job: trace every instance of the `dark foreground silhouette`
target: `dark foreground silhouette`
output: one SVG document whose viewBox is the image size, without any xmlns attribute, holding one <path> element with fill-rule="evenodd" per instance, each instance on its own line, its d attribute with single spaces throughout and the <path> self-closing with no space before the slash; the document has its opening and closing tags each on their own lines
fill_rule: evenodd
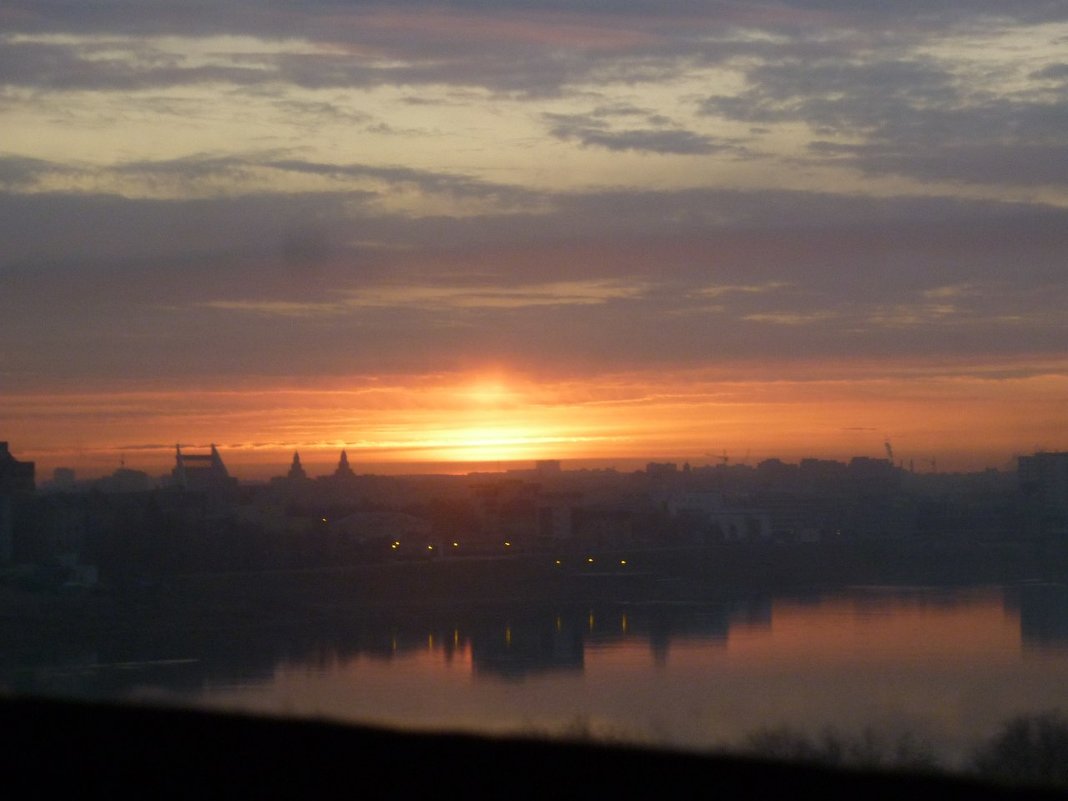
<svg viewBox="0 0 1068 801">
<path fill-rule="evenodd" d="M 407 733 L 359 726 L 141 706 L 15 698 L 0 700 L 0 759 L 7 787 L 19 798 L 56 791 L 76 797 L 315 797 L 319 794 L 406 798 L 415 793 L 430 793 L 428 797 L 499 798 L 536 797 L 734 798 L 797 797 L 916 800 L 925 797 L 973 799 L 1061 798 L 1063 793 L 992 785 L 961 777 L 849 770 L 756 759 L 648 750 L 621 746 L 446 734 Z"/>
</svg>

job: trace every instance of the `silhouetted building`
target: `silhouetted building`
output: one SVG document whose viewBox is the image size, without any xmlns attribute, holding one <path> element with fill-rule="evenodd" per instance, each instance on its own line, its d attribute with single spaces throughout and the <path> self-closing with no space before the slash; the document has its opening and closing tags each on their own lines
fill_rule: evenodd
<svg viewBox="0 0 1068 801">
<path fill-rule="evenodd" d="M 422 518 L 399 511 L 387 510 L 365 510 L 356 512 L 341 518 L 328 521 L 329 530 L 338 541 L 347 544 L 362 544 L 375 541 L 389 541 L 393 544 L 392 553 L 397 556 L 417 555 L 426 558 L 435 558 L 445 551 L 445 547 L 434 538 L 430 522 Z"/>
<path fill-rule="evenodd" d="M 285 475 L 275 476 L 270 479 L 270 484 L 276 497 L 285 497 L 291 500 L 305 500 L 310 494 L 315 483 L 309 477 L 301 461 L 299 453 L 295 451 L 289 468 Z"/>
<path fill-rule="evenodd" d="M 334 477 L 338 479 L 345 479 L 354 478 L 355 474 L 349 464 L 347 454 L 345 450 L 342 450 L 340 456 L 337 468 L 335 470 Z"/>
<path fill-rule="evenodd" d="M 538 506 L 541 489 L 539 484 L 516 479 L 488 480 L 471 486 L 470 490 L 480 521 L 479 527 L 484 534 L 487 542 L 510 542 L 509 549 L 518 550 L 531 546 L 535 542 L 538 532 Z"/>
<path fill-rule="evenodd" d="M 552 459 L 546 459 L 535 461 L 535 470 L 539 475 L 546 476 L 553 476 L 558 475 L 561 471 L 561 464 L 560 460 Z"/>
<path fill-rule="evenodd" d="M 77 486 L 75 470 L 71 468 L 63 467 L 58 467 L 53 470 L 53 477 L 51 486 L 52 490 L 65 492 L 74 491 Z"/>
<path fill-rule="evenodd" d="M 301 463 L 298 451 L 294 452 L 293 459 L 286 478 L 291 481 L 305 481 L 308 477 Z"/>
<path fill-rule="evenodd" d="M 184 454 L 180 446 L 176 446 L 176 465 L 172 472 L 173 482 L 178 488 L 203 491 L 228 489 L 236 486 L 237 479 L 230 476 L 214 444 L 212 443 L 209 454 Z"/>
<path fill-rule="evenodd" d="M 0 440 L 0 495 L 9 496 L 35 492 L 35 463 L 16 460 L 10 452 L 8 442 Z"/>
<path fill-rule="evenodd" d="M 805 458 L 800 461 L 798 475 L 801 486 L 805 491 L 818 494 L 836 494 L 841 492 L 846 485 L 849 468 L 845 463 L 833 460 L 810 458 Z M 885 471 L 885 467 L 877 467 L 877 471 Z"/>
<path fill-rule="evenodd" d="M 709 544 L 717 542 L 766 542 L 772 538 L 772 528 L 769 516 L 764 510 L 746 509 L 726 505 L 719 492 L 682 492 L 673 494 L 667 501 L 667 511 L 675 522 L 676 534 L 681 540 L 693 544 Z"/>
<path fill-rule="evenodd" d="M 670 477 L 675 476 L 678 472 L 678 467 L 676 463 L 663 463 L 651 462 L 646 465 L 646 474 L 652 477 Z"/>
<path fill-rule="evenodd" d="M 1039 452 L 1029 456 L 1019 457 L 1017 474 L 1019 490 L 1024 513 L 1024 518 L 1031 533 L 1054 534 L 1068 534 L 1068 452 Z"/>
<path fill-rule="evenodd" d="M 23 462 L 15 459 L 9 450 L 8 442 L 0 442 L 0 564 L 11 561 L 14 551 L 16 520 L 19 515 L 16 506 L 35 493 L 35 464 L 31 462 Z"/>
<path fill-rule="evenodd" d="M 152 488 L 152 480 L 146 472 L 121 467 L 109 476 L 103 477 L 93 482 L 92 487 L 102 492 L 109 493 L 123 493 L 146 492 Z"/>
<path fill-rule="evenodd" d="M 898 489 L 901 484 L 901 471 L 888 459 L 881 459 L 857 456 L 852 458 L 848 464 L 847 473 L 851 491 L 863 495 L 881 495 Z"/>
<path fill-rule="evenodd" d="M 12 498 L 0 496 L 0 564 L 5 564 L 11 561 L 14 553 L 14 515 Z"/>
<path fill-rule="evenodd" d="M 574 517 L 583 493 L 577 492 L 549 492 L 538 494 L 537 503 L 538 543 L 547 545 L 572 540 L 574 536 Z"/>
</svg>

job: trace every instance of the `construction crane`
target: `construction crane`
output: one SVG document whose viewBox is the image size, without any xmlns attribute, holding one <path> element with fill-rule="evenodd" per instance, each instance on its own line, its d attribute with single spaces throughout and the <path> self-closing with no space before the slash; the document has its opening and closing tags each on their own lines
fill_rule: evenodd
<svg viewBox="0 0 1068 801">
<path fill-rule="evenodd" d="M 725 449 L 720 455 L 709 453 L 704 454 L 709 457 L 713 457 L 719 460 L 721 464 L 726 465 L 729 461 L 729 457 Z"/>
</svg>

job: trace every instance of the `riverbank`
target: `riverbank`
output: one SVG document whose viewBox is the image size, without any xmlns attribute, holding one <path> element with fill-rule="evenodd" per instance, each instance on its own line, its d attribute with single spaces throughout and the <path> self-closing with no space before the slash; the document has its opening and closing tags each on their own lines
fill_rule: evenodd
<svg viewBox="0 0 1068 801">
<path fill-rule="evenodd" d="M 401 561 L 308 570 L 218 573 L 176 576 L 120 587 L 25 589 L 0 584 L 0 632 L 69 628 L 88 632 L 103 627 L 152 625 L 157 628 L 195 626 L 301 624 L 303 620 L 367 611 L 382 615 L 470 604 L 503 603 L 662 603 L 713 602 L 737 595 L 825 590 L 854 585 L 944 586 L 1068 581 L 1068 547 L 1031 543 L 988 543 L 969 545 L 909 541 L 824 543 L 785 546 L 734 544 L 698 548 L 527 554 L 498 558 L 449 558 L 432 561 Z"/>
<path fill-rule="evenodd" d="M 545 797 L 591 792 L 622 798 L 686 798 L 706 794 L 721 798 L 748 798 L 789 792 L 826 799 L 910 799 L 922 797 L 963 797 L 971 799 L 1021 799 L 1063 797 L 1055 790 L 1000 785 L 974 778 L 907 771 L 845 769 L 768 759 L 684 753 L 601 744 L 406 732 L 320 722 L 125 705 L 32 699 L 0 699 L 0 722 L 5 732 L 2 762 L 7 768 L 7 781 L 16 793 L 72 793 L 112 798 L 213 796 L 231 787 L 257 798 L 297 797 L 322 787 L 344 787 L 356 793 L 384 796 L 438 795 L 448 787 L 468 798 Z"/>
</svg>

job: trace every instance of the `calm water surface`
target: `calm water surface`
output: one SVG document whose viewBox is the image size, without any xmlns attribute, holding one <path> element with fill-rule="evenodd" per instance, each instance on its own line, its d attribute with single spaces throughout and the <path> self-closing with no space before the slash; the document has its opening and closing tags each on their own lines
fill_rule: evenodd
<svg viewBox="0 0 1068 801">
<path fill-rule="evenodd" d="M 944 764 L 958 763 L 970 747 L 1014 714 L 1068 709 L 1068 587 L 1055 583 L 1011 587 L 945 588 L 864 587 L 802 597 L 748 597 L 711 605 L 627 604 L 561 608 L 468 608 L 461 612 L 306 627 L 298 632 L 194 632 L 178 639 L 147 636 L 131 641 L 96 643 L 90 650 L 6 666 L 1 681 L 10 690 L 65 695 L 124 698 L 422 729 L 596 737 L 685 749 L 734 748 L 757 729 L 786 726 L 812 733 L 830 727 L 851 735 L 869 728 L 888 738 L 908 732 L 927 741 Z"/>
</svg>

